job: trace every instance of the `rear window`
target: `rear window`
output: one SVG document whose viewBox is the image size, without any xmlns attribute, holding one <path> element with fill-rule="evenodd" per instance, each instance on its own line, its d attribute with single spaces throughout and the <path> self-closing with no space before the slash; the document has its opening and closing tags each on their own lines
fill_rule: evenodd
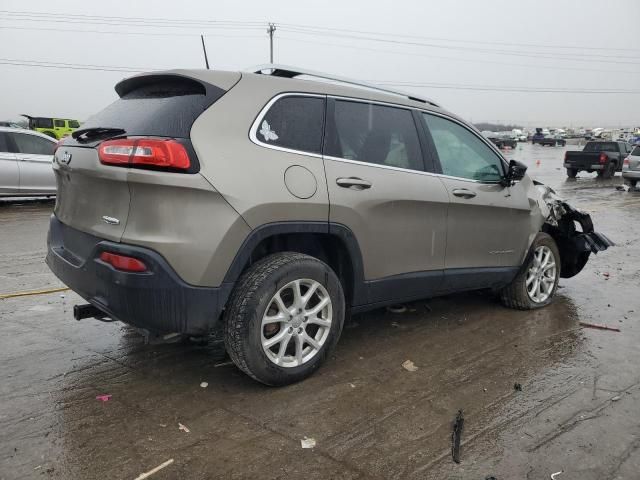
<svg viewBox="0 0 640 480">
<path fill-rule="evenodd" d="M 273 105 L 259 122 L 254 136 L 262 143 L 304 152 L 321 154 L 322 148 L 322 141 L 324 118 L 324 98 L 303 96 L 287 96 L 276 101 Z"/>
<path fill-rule="evenodd" d="M 90 118 L 82 125 L 82 129 L 95 128 L 123 128 L 128 136 L 152 136 L 182 138 L 189 138 L 191 128 L 195 120 L 212 104 L 226 92 L 212 85 L 205 85 L 187 78 L 167 76 L 150 76 L 130 79 L 117 86 L 118 91 L 122 93 L 121 98 Z"/>
<path fill-rule="evenodd" d="M 37 118 L 33 119 L 34 128 L 53 128 L 53 119 L 49 118 Z"/>
<path fill-rule="evenodd" d="M 616 142 L 588 142 L 584 149 L 584 152 L 618 152 L 618 148 Z"/>
<path fill-rule="evenodd" d="M 640 146 L 636 146 L 636 148 L 635 146 L 631 152 L 631 155 L 634 156 L 640 156 Z"/>
</svg>

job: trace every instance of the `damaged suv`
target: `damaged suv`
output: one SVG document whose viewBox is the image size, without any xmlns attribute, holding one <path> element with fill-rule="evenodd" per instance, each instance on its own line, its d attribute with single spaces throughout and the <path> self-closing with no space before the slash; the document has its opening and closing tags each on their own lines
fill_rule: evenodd
<svg viewBox="0 0 640 480">
<path fill-rule="evenodd" d="M 301 380 L 316 370 L 337 342 L 347 313 L 465 290 L 492 289 L 509 308 L 537 309 L 550 303 L 560 280 L 578 274 L 591 255 L 613 244 L 594 230 L 589 217 L 561 201 L 549 188 L 531 181 L 521 163 L 505 160 L 495 146 L 470 125 L 428 100 L 328 75 L 272 65 L 251 72 L 183 70 L 139 75 L 116 84 L 119 99 L 89 120 L 57 148 L 54 164 L 58 194 L 49 232 L 47 262 L 53 272 L 89 303 L 75 307 L 75 317 L 119 320 L 151 333 L 223 338 L 228 353 L 237 366 L 253 378 L 268 385 L 282 385 Z"/>
</svg>

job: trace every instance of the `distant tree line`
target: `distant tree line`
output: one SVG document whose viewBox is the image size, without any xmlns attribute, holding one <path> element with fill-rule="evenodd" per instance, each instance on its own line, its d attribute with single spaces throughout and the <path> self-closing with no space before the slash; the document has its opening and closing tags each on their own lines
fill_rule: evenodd
<svg viewBox="0 0 640 480">
<path fill-rule="evenodd" d="M 494 132 L 505 131 L 510 131 L 514 129 L 523 129 L 523 126 L 513 125 L 508 125 L 488 123 L 476 123 L 475 125 L 478 130 L 483 131 L 490 131 Z"/>
</svg>

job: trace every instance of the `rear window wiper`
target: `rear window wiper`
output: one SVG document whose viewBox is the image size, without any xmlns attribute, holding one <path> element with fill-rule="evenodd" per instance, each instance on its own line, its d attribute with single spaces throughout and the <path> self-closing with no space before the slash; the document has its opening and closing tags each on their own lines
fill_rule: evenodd
<svg viewBox="0 0 640 480">
<path fill-rule="evenodd" d="M 126 134 L 125 130 L 121 128 L 107 127 L 93 127 L 89 128 L 83 128 L 75 130 L 72 134 L 72 137 L 77 140 L 88 140 L 92 138 L 99 137 L 111 137 Z"/>
</svg>

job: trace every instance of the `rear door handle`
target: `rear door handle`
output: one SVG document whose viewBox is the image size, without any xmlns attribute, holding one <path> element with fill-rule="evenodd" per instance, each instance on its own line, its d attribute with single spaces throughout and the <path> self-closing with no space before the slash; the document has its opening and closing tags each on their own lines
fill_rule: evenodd
<svg viewBox="0 0 640 480">
<path fill-rule="evenodd" d="M 344 177 L 336 179 L 336 184 L 341 187 L 345 188 L 349 188 L 355 190 L 362 190 L 366 189 L 371 188 L 372 184 L 371 182 L 355 177 Z"/>
<path fill-rule="evenodd" d="M 470 199 L 476 197 L 476 193 L 470 190 L 466 189 L 454 189 L 452 192 L 454 196 L 461 197 L 461 198 Z"/>
</svg>

